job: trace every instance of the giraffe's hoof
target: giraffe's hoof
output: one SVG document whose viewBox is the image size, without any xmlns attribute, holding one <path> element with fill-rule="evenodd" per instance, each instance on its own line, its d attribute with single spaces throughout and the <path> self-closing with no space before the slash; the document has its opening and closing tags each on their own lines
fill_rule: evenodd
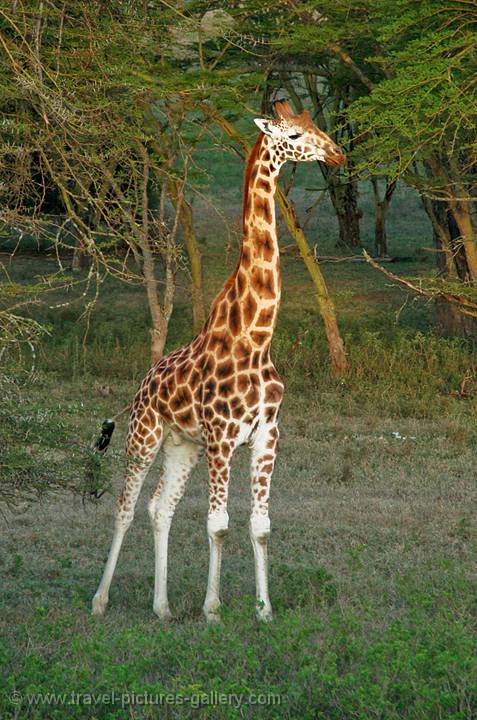
<svg viewBox="0 0 477 720">
<path fill-rule="evenodd" d="M 108 598 L 101 595 L 95 594 L 92 601 L 92 615 L 103 615 L 108 602 Z"/>
<path fill-rule="evenodd" d="M 272 609 L 270 605 L 264 605 L 260 606 L 257 606 L 256 613 L 257 619 L 262 622 L 271 622 L 273 618 L 273 614 Z"/>
<path fill-rule="evenodd" d="M 154 605 L 153 610 L 159 619 L 164 623 L 172 621 L 172 614 L 170 610 L 168 605 Z"/>
<path fill-rule="evenodd" d="M 204 615 L 206 620 L 208 624 L 218 624 L 221 622 L 220 611 L 219 613 L 220 604 L 214 604 L 209 607 L 204 605 L 203 610 Z"/>
</svg>

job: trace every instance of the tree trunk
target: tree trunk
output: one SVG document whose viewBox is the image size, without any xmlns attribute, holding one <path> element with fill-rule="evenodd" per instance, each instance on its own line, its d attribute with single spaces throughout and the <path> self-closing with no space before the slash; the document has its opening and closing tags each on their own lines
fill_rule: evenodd
<svg viewBox="0 0 477 720">
<path fill-rule="evenodd" d="M 151 357 L 153 364 L 162 358 L 167 336 L 168 324 L 170 316 L 170 312 L 166 313 L 161 307 L 159 300 L 159 292 L 158 283 L 155 272 L 155 263 L 148 238 L 145 235 L 140 242 L 140 247 L 143 261 L 142 268 L 146 292 L 151 319 L 151 326 L 150 330 L 151 338 Z"/>
<path fill-rule="evenodd" d="M 196 335 L 200 331 L 205 321 L 205 314 L 203 290 L 203 281 L 202 258 L 199 246 L 193 224 L 192 209 L 189 203 L 184 200 L 180 216 L 180 221 L 184 236 L 184 241 L 190 261 L 191 277 L 192 310 L 193 320 L 193 331 Z"/>
<path fill-rule="evenodd" d="M 460 231 L 450 208 L 444 201 L 431 200 L 422 194 L 421 201 L 433 227 L 434 242 L 437 252 L 436 256 L 439 273 L 444 278 L 449 278 L 466 282 L 469 277 L 469 273 L 465 251 L 460 238 Z M 441 334 L 447 337 L 475 337 L 477 330 L 477 321 L 459 311 L 457 307 L 443 298 L 435 298 L 435 310 L 436 324 Z"/>
<path fill-rule="evenodd" d="M 163 314 L 159 312 L 158 316 L 154 318 L 150 329 L 151 341 L 151 360 L 153 365 L 163 357 L 165 345 L 167 337 L 168 327 L 168 320 L 161 315 Z"/>
<path fill-rule="evenodd" d="M 72 272 L 80 272 L 83 264 L 84 256 L 81 245 L 79 239 L 76 239 L 71 263 L 71 268 Z"/>
<path fill-rule="evenodd" d="M 434 177 L 441 179 L 442 187 L 448 198 L 447 202 L 458 229 L 459 237 L 455 239 L 454 246 L 460 244 L 464 250 L 468 274 L 466 279 L 469 283 L 477 281 L 477 241 L 472 219 L 472 207 L 471 196 L 462 181 L 462 176 L 456 159 L 450 156 L 448 160 L 449 171 L 438 157 L 430 157 L 426 164 L 431 170 Z"/>
<path fill-rule="evenodd" d="M 68 230 L 74 241 L 73 253 L 71 261 L 71 271 L 74 273 L 80 272 L 84 262 L 84 254 L 82 244 L 80 238 L 80 232 L 73 220 L 69 219 L 67 225 Z M 81 217 L 81 213 L 78 209 L 78 216 Z"/>
<path fill-rule="evenodd" d="M 383 206 L 381 202 L 375 203 L 375 252 L 378 257 L 383 257 L 388 255 L 387 236 L 385 220 L 385 214 Z"/>
<path fill-rule="evenodd" d="M 431 223 L 433 231 L 433 238 L 436 251 L 436 259 L 438 270 L 441 276 L 446 277 L 457 277 L 451 245 L 451 237 L 449 217 L 450 212 L 445 203 L 432 200 L 421 193 L 420 197 L 422 205 Z"/>
<path fill-rule="evenodd" d="M 376 255 L 380 257 L 388 256 L 387 237 L 384 212 L 381 203 L 376 207 L 375 222 L 375 247 Z"/>
<path fill-rule="evenodd" d="M 325 164 L 319 163 L 320 170 L 326 182 L 329 194 L 337 217 L 339 228 L 339 236 L 336 247 L 345 248 L 361 248 L 360 227 L 360 221 L 362 214 L 358 206 L 359 188 L 352 162 L 349 158 L 346 175 L 341 174 L 335 170 L 330 170 Z M 341 126 L 341 135 L 344 127 L 348 128 L 344 136 L 348 151 L 353 151 L 353 137 L 354 133 L 344 114 L 344 112 L 350 101 L 350 86 L 335 95 L 333 112 L 329 115 L 325 110 L 325 105 L 321 100 L 317 75 L 309 73 L 304 73 L 304 82 L 314 109 L 314 115 L 317 119 L 320 127 L 338 142 L 337 133 L 337 126 Z"/>
<path fill-rule="evenodd" d="M 477 335 L 477 320 L 460 312 L 456 306 L 441 297 L 435 300 L 435 307 L 436 323 L 441 334 L 446 337 L 462 337 L 475 338 Z"/>
<path fill-rule="evenodd" d="M 337 243 L 337 247 L 344 248 L 354 248 L 361 247 L 360 230 L 360 220 L 361 214 L 358 208 L 358 193 L 357 182 L 349 179 L 343 183 L 337 176 L 336 178 L 329 174 L 328 178 L 330 197 L 337 216 L 339 227 L 339 238 Z"/>
<path fill-rule="evenodd" d="M 158 362 L 163 356 L 167 335 L 169 322 L 172 312 L 175 283 L 172 267 L 172 256 L 170 244 L 175 236 L 177 225 L 177 221 L 171 234 L 165 231 L 165 183 L 162 189 L 160 205 L 160 214 L 158 226 L 161 237 L 159 245 L 166 271 L 165 287 L 162 306 L 159 297 L 159 285 L 156 275 L 155 260 L 151 245 L 149 215 L 149 195 L 148 191 L 150 168 L 150 162 L 147 150 L 141 142 L 139 147 L 143 160 L 141 203 L 141 228 L 136 234 L 141 251 L 143 261 L 142 269 L 151 318 L 151 358 L 153 363 Z"/>
<path fill-rule="evenodd" d="M 379 188 L 379 184 L 377 178 L 372 178 L 371 181 L 373 189 L 374 206 L 375 214 L 375 252 L 377 256 L 382 257 L 388 255 L 386 221 L 388 209 L 396 186 L 396 182 L 386 183 L 385 193 L 383 198 L 380 197 Z"/>
<path fill-rule="evenodd" d="M 434 239 L 437 251 L 437 263 L 441 276 L 465 283 L 477 279 L 477 256 L 474 230 L 470 212 L 471 204 L 469 195 L 459 181 L 457 163 L 448 157 L 445 163 L 438 155 L 434 155 L 424 162 L 425 179 L 432 182 L 431 189 L 437 178 L 440 182 L 439 189 L 448 199 L 436 200 L 425 196 L 425 189 L 421 194 L 421 202 L 432 224 Z M 442 334 L 450 336 L 477 336 L 477 323 L 474 318 L 459 310 L 457 306 L 440 297 L 434 300 L 437 324 Z M 449 173 L 449 168 L 454 174 L 454 180 Z"/>
<path fill-rule="evenodd" d="M 196 335 L 201 329 L 205 320 L 205 314 L 203 290 L 203 280 L 202 257 L 193 222 L 193 215 L 192 206 L 186 200 L 184 196 L 182 196 L 179 213 L 179 220 L 183 233 L 184 242 L 190 262 L 191 280 L 192 313 L 193 317 L 193 331 Z M 179 206 L 178 199 L 181 191 L 178 181 L 174 180 L 170 180 L 169 184 L 171 200 L 177 212 Z"/>
<path fill-rule="evenodd" d="M 449 205 L 451 209 L 459 230 L 462 244 L 465 251 L 465 255 L 469 274 L 469 281 L 473 282 L 477 280 L 477 245 L 472 220 L 470 203 L 462 201 L 449 200 Z"/>
<path fill-rule="evenodd" d="M 276 195 L 279 206 L 288 228 L 298 247 L 301 256 L 309 272 L 315 286 L 318 305 L 324 324 L 328 342 L 332 368 L 336 377 L 341 377 L 348 371 L 348 365 L 345 354 L 344 345 L 339 331 L 334 304 L 328 292 L 327 286 L 318 264 L 315 260 L 299 222 L 293 204 L 278 187 Z"/>
<path fill-rule="evenodd" d="M 460 231 L 454 216 L 450 207 L 446 206 L 445 213 L 449 235 L 450 243 L 450 253 L 453 260 L 453 265 L 455 269 L 454 276 L 459 278 L 463 282 L 468 282 L 470 275 L 468 263 L 465 248 L 461 242 Z"/>
</svg>

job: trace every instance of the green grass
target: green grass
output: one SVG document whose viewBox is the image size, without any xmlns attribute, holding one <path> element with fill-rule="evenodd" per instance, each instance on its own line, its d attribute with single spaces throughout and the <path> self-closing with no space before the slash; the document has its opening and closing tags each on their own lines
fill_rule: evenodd
<svg viewBox="0 0 477 720">
<path fill-rule="evenodd" d="M 249 508 L 248 452 L 241 449 L 234 460 L 229 507 L 231 522 L 224 553 L 222 626 L 206 627 L 201 615 L 207 575 L 208 548 L 205 527 L 207 508 L 206 471 L 203 460 L 194 473 L 172 524 L 170 559 L 170 601 L 175 621 L 164 627 L 152 613 L 153 545 L 146 505 L 158 477 L 159 466 L 150 473 L 121 555 L 106 615 L 101 619 L 90 616 L 90 602 L 100 578 L 111 538 L 115 496 L 121 487 L 125 420 L 122 416 L 98 478 L 87 447 L 105 418 L 126 406 L 149 364 L 148 316 L 142 288 L 106 279 L 89 322 L 77 321 L 86 301 L 78 290 L 34 308 L 35 317 L 49 327 L 33 367 L 29 349 L 0 382 L 1 460 L 3 489 L 25 498 L 33 485 L 41 494 L 51 482 L 55 490 L 35 503 L 20 501 L 1 515 L 3 538 L 0 565 L 4 581 L 0 609 L 2 679 L 0 718 L 63 718 L 251 718 L 352 720 L 468 720 L 477 716 L 477 612 L 475 503 L 476 389 L 474 349 L 470 341 L 441 338 L 435 332 L 431 305 L 410 300 L 364 263 L 326 264 L 322 267 L 336 304 L 350 364 L 349 376 L 339 382 L 330 375 L 326 342 L 311 286 L 299 259 L 291 252 L 283 254 L 284 297 L 274 343 L 274 357 L 286 384 L 279 457 L 274 475 L 271 500 L 270 591 L 276 617 L 271 625 L 258 625 L 253 614 L 253 559 L 247 528 Z M 227 236 L 221 218 L 197 202 L 198 229 L 204 236 L 207 300 L 211 299 L 236 261 L 238 193 L 220 189 L 239 181 L 240 167 L 219 166 L 210 192 L 218 199 L 230 231 Z M 422 248 L 430 245 L 429 230 L 414 196 L 402 191 L 396 198 L 390 227 L 391 251 L 413 258 L 392 269 L 410 275 L 432 273 L 433 265 Z M 168 340 L 168 350 L 191 339 L 191 318 L 185 279 L 181 277 Z M 11 276 L 26 281 L 55 267 L 54 257 L 21 254 L 8 266 Z M 308 233 L 323 255 L 334 254 L 335 225 L 326 207 Z M 111 489 L 97 502 L 82 501 L 96 481 Z M 366 240 L 370 241 L 370 198 L 364 190 Z M 140 703 L 146 692 L 152 700 L 163 695 L 163 705 Z M 316 182 L 305 174 L 298 179 L 301 189 Z M 51 705 L 40 694 L 65 695 Z M 468 378 L 465 398 L 458 395 L 464 376 Z M 227 702 L 210 704 L 221 692 Z M 291 244 L 282 232 L 282 245 Z"/>
<path fill-rule="evenodd" d="M 199 706 L 203 718 L 269 717 L 274 718 L 413 718 L 469 718 L 473 709 L 475 642 L 465 621 L 455 619 L 447 607 L 434 604 L 426 594 L 411 597 L 407 617 L 391 621 L 384 629 L 370 631 L 359 615 L 328 608 L 327 617 L 295 610 L 286 611 L 271 627 L 254 627 L 240 607 L 229 610 L 221 628 L 208 629 L 190 621 L 176 628 L 161 629 L 146 620 L 133 624 L 120 613 L 115 622 L 93 626 L 66 616 L 60 623 L 41 607 L 37 612 L 32 642 L 56 648 L 45 657 L 29 652 L 21 661 L 29 685 L 16 692 L 26 695 L 22 717 L 85 717 L 89 694 L 111 696 L 113 687 L 118 698 L 113 707 L 101 704 L 90 715 L 97 718 L 160 717 L 196 717 Z M 69 698 L 81 698 L 77 705 L 27 707 L 27 697 L 52 692 L 52 688 Z M 133 694 L 150 697 L 151 705 L 133 705 Z M 222 704 L 208 705 L 219 693 L 228 699 Z M 171 696 L 171 705 L 161 704 L 160 696 Z M 24 636 L 26 627 L 17 634 Z"/>
</svg>

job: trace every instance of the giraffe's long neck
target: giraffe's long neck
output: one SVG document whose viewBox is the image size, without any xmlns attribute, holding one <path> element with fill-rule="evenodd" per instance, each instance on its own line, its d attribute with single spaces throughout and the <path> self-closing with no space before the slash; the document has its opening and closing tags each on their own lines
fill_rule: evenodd
<svg viewBox="0 0 477 720">
<path fill-rule="evenodd" d="M 269 342 L 275 326 L 280 301 L 281 289 L 280 260 L 276 229 L 274 196 L 277 184 L 279 170 L 282 163 L 271 146 L 271 142 L 268 137 L 262 134 L 258 139 L 250 155 L 245 173 L 243 215 L 243 235 L 241 253 L 236 273 L 236 284 L 238 299 L 242 313 L 242 327 L 251 337 L 254 342 L 260 343 Z"/>
<path fill-rule="evenodd" d="M 260 235 L 265 230 L 270 234 L 276 245 L 276 232 L 274 196 L 278 179 L 279 170 L 283 161 L 279 158 L 268 137 L 261 134 L 252 150 L 246 167 L 244 185 L 243 214 L 243 247 L 249 248 L 252 253 L 257 249 L 257 239 L 260 246 Z M 259 252 L 258 261 L 262 258 Z"/>
<path fill-rule="evenodd" d="M 237 353 L 259 350 L 264 361 L 267 357 L 278 312 L 281 290 L 280 260 L 276 231 L 274 197 L 281 162 L 267 137 L 261 133 L 250 155 L 245 174 L 243 216 L 243 237 L 240 257 L 236 269 L 212 304 L 211 313 L 204 329 L 205 336 L 210 337 L 208 344 L 211 348 L 218 344 L 229 352 L 235 345 Z"/>
</svg>

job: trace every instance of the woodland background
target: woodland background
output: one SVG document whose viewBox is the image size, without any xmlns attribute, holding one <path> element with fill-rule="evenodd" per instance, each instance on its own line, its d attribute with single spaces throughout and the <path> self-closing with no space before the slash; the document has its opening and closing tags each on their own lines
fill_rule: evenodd
<svg viewBox="0 0 477 720">
<path fill-rule="evenodd" d="M 6 580 L 2 611 L 4 682 L 2 717 L 196 717 L 192 704 L 165 707 L 30 703 L 33 693 L 96 692 L 277 693 L 282 704 L 202 707 L 202 717 L 345 718 L 473 718 L 477 713 L 475 544 L 475 502 L 477 267 L 476 172 L 477 162 L 477 11 L 472 0 L 294 0 L 229 2 L 5 0 L 0 5 L 0 457 L 3 549 L 0 559 Z M 248 507 L 247 458 L 239 453 L 232 481 L 231 516 L 234 520 L 224 562 L 224 622 L 222 628 L 205 628 L 199 618 L 207 564 L 205 467 L 200 467 L 177 514 L 171 549 L 171 592 L 177 620 L 165 630 L 152 615 L 152 543 L 142 497 L 115 579 L 109 613 L 102 622 L 87 615 L 108 548 L 114 495 L 121 483 L 123 417 L 109 453 L 100 461 L 90 448 L 103 419 L 126 406 L 152 360 L 192 338 L 205 319 L 209 303 L 235 265 L 239 245 L 243 163 L 257 133 L 253 118 L 272 114 L 274 100 L 285 96 L 298 112 L 305 108 L 348 154 L 347 166 L 335 170 L 316 163 L 285 167 L 277 196 L 284 289 L 273 357 L 286 385 L 281 446 L 272 496 L 271 594 L 277 618 L 269 628 L 253 624 L 252 558 L 246 531 Z"/>
</svg>

